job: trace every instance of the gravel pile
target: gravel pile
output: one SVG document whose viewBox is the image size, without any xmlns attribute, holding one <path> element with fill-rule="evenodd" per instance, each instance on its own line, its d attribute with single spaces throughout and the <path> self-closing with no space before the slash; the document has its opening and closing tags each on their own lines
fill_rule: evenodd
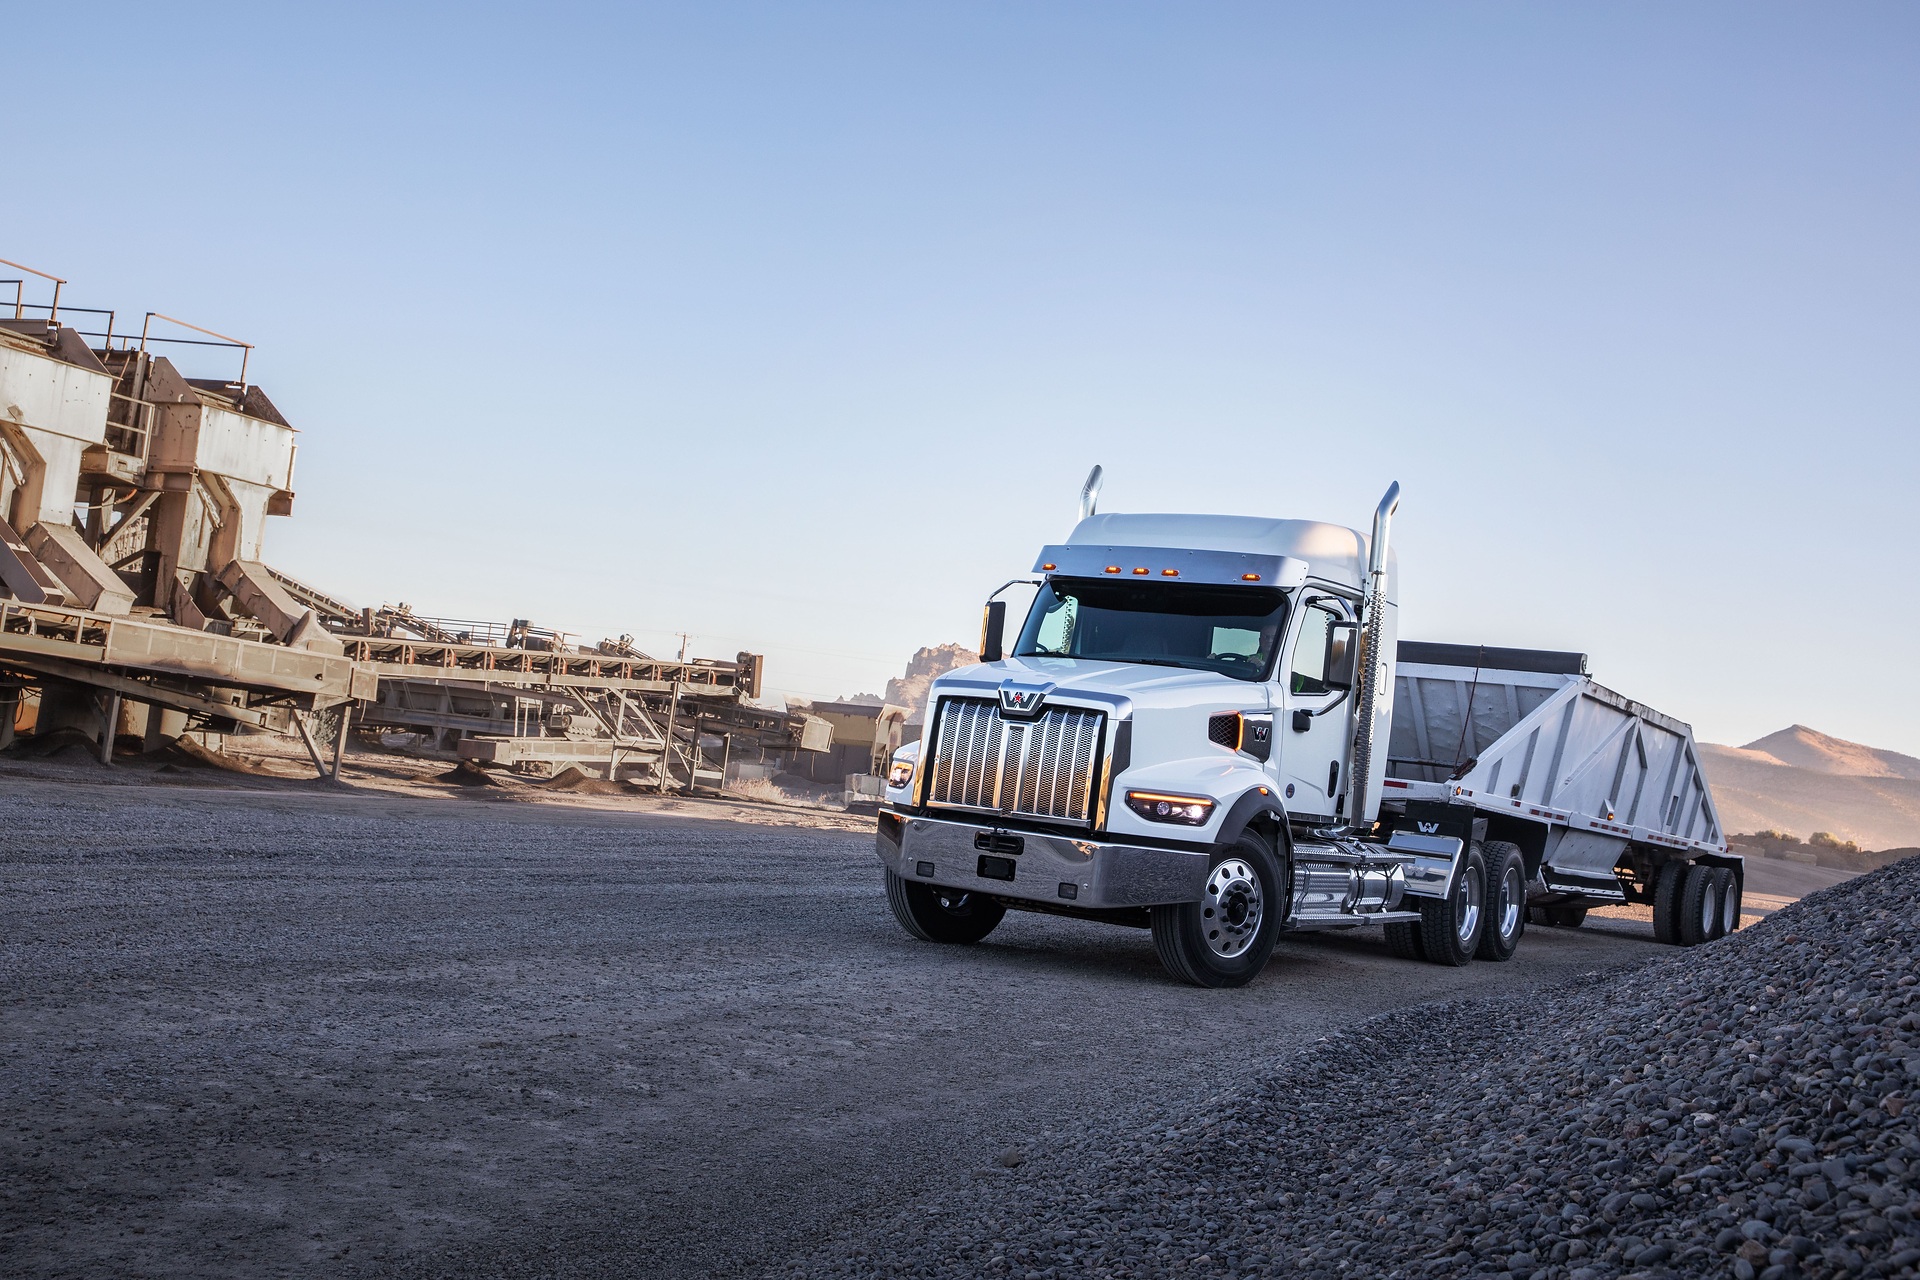
<svg viewBox="0 0 1920 1280">
<path fill-rule="evenodd" d="M 1277 1063 L 1265 1076 L 1180 1110 L 1099 1123 L 1045 1151 L 1005 1153 L 1002 1167 L 956 1189 L 902 1188 L 898 1215 L 869 1221 L 868 1239 L 790 1264 L 777 1274 L 816 1276 L 1504 1276 L 1548 1280 L 1683 1276 L 1788 1277 L 1913 1276 L 1920 1261 L 1920 1105 L 1920 858 L 1809 896 L 1760 925 L 1699 950 L 1666 952 L 1636 970 L 1520 998 L 1427 1005 L 1377 1019 Z M 1408 969 L 1409 997 L 1418 999 L 1420 971 Z M 1219 1034 L 1234 1034 L 1228 1007 Z"/>
</svg>

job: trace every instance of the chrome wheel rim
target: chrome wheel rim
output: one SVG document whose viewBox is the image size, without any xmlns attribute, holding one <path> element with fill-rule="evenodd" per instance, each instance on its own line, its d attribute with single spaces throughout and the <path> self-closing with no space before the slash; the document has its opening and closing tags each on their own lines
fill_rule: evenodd
<svg viewBox="0 0 1920 1280">
<path fill-rule="evenodd" d="M 1738 929 L 1739 906 L 1734 884 L 1723 885 L 1721 915 L 1722 933 L 1730 933 Z"/>
<path fill-rule="evenodd" d="M 1208 947 L 1214 954 L 1223 958 L 1237 958 L 1250 948 L 1258 934 L 1264 914 L 1264 899 L 1258 875 L 1249 863 L 1239 858 L 1228 858 L 1210 872 L 1201 907 L 1201 920 Z"/>
<path fill-rule="evenodd" d="M 1719 892 L 1717 884 L 1709 883 L 1706 891 L 1702 896 L 1700 933 L 1703 938 L 1711 937 L 1720 914 Z"/>
<path fill-rule="evenodd" d="M 1476 940 L 1479 928 L 1482 906 L 1482 887 L 1480 877 L 1463 872 L 1454 897 L 1454 914 L 1457 938 L 1463 947 L 1471 946 Z"/>
<path fill-rule="evenodd" d="M 1524 884 L 1519 867 L 1509 867 L 1501 881 L 1499 900 L 1497 906 L 1500 938 L 1509 939 L 1517 935 L 1524 909 Z"/>
</svg>

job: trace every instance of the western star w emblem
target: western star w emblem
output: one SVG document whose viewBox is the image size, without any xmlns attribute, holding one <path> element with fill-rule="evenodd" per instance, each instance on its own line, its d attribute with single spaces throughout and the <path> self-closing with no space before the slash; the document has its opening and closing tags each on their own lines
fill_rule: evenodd
<svg viewBox="0 0 1920 1280">
<path fill-rule="evenodd" d="M 1008 680 L 999 687 L 998 694 L 1003 714 L 1014 716 L 1032 716 L 1039 712 L 1046 696 L 1055 686 L 1050 683 L 1037 685 L 1016 683 Z"/>
</svg>

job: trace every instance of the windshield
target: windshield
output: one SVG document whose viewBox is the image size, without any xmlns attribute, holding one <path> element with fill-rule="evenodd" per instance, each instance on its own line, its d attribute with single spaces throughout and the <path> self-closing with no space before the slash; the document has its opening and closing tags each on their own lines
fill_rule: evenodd
<svg viewBox="0 0 1920 1280">
<path fill-rule="evenodd" d="M 1285 627 L 1286 597 L 1277 589 L 1095 579 L 1053 578 L 1040 589 L 1017 642 L 1015 656 L 1062 657 L 1180 667 L 1209 671 L 1248 681 L 1266 679 Z"/>
</svg>

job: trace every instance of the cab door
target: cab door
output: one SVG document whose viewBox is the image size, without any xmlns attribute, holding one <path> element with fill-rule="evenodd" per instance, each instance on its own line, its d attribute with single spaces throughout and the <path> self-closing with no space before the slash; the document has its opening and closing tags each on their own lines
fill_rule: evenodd
<svg viewBox="0 0 1920 1280">
<path fill-rule="evenodd" d="M 1351 608 L 1339 598 L 1311 595 L 1295 612 L 1291 640 L 1279 672 L 1281 713 L 1275 717 L 1274 733 L 1281 757 L 1281 782 L 1289 815 L 1300 818 L 1321 818 L 1331 822 L 1343 814 L 1352 739 L 1349 689 L 1335 687 L 1349 663 L 1344 650 L 1355 642 Z"/>
</svg>

